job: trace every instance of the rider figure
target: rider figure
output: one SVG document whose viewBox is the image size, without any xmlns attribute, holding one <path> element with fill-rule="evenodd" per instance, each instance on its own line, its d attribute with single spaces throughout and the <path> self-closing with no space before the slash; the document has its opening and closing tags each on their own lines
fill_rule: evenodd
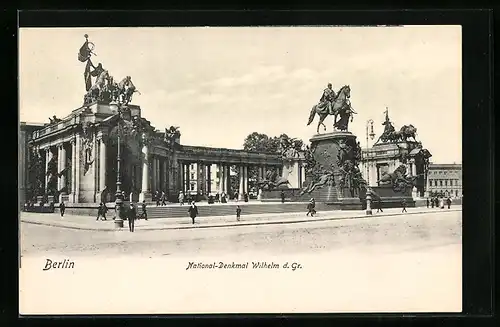
<svg viewBox="0 0 500 327">
<path fill-rule="evenodd" d="M 333 115 L 333 107 L 332 103 L 335 98 L 335 93 L 332 88 L 332 84 L 328 83 L 327 87 L 324 91 L 322 96 L 320 100 L 320 107 L 321 107 L 325 104 L 327 105 L 328 111 L 330 115 Z"/>
</svg>

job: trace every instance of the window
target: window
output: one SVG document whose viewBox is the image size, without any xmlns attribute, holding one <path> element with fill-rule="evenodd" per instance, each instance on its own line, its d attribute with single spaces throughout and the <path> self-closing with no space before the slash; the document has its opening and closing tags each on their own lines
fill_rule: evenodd
<svg viewBox="0 0 500 327">
<path fill-rule="evenodd" d="M 195 179 L 195 174 L 194 173 L 190 173 L 192 174 L 190 175 L 192 180 Z"/>
<path fill-rule="evenodd" d="M 439 186 L 443 186 L 443 182 L 441 179 L 439 182 Z"/>
<path fill-rule="evenodd" d="M 190 189 L 192 191 L 196 190 L 195 189 L 195 184 L 191 184 Z"/>
<path fill-rule="evenodd" d="M 445 186 L 448 186 L 448 180 L 445 180 Z"/>
<path fill-rule="evenodd" d="M 190 167 L 191 170 L 194 169 L 194 164 L 191 164 Z"/>
<path fill-rule="evenodd" d="M 458 196 L 458 190 L 455 190 L 455 196 L 459 197 Z"/>
</svg>

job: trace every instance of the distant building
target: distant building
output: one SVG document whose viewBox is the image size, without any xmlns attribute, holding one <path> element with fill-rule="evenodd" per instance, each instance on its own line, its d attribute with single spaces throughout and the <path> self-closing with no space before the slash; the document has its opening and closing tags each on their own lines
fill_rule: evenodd
<svg viewBox="0 0 500 327">
<path fill-rule="evenodd" d="M 427 182 L 427 189 L 430 195 L 438 195 L 454 197 L 462 197 L 463 192 L 462 181 L 462 164 L 438 164 L 430 163 Z"/>
</svg>

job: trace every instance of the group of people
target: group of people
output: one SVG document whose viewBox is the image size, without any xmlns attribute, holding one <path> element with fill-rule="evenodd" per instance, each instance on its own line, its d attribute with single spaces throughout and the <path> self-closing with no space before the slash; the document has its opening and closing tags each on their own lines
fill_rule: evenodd
<svg viewBox="0 0 500 327">
<path fill-rule="evenodd" d="M 208 204 L 219 203 L 227 203 L 229 199 L 229 195 L 224 192 L 220 193 L 212 194 L 207 195 Z M 192 195 L 188 193 L 187 195 L 182 191 L 180 191 L 178 195 L 178 201 L 181 206 L 185 204 L 185 203 L 190 204 L 196 201 L 194 200 Z M 244 202 L 248 202 L 249 200 L 249 196 L 247 193 L 243 193 L 243 198 Z M 235 202 L 239 202 L 238 198 L 240 194 L 236 193 L 232 196 L 235 201 Z M 158 201 L 157 204 L 158 206 Z"/>
<path fill-rule="evenodd" d="M 164 191 L 161 191 L 157 190 L 153 195 L 153 201 L 157 202 L 156 203 L 156 206 L 163 206 L 167 204 L 167 197 Z"/>
<path fill-rule="evenodd" d="M 147 211 L 147 205 L 144 200 L 141 204 L 141 210 L 139 214 L 137 209 L 138 205 L 137 206 L 131 201 L 128 208 L 122 208 L 123 212 L 122 214 L 124 218 L 128 221 L 129 227 L 130 232 L 134 232 L 135 224 L 135 220 L 143 219 L 148 220 Z M 96 221 L 103 220 L 107 220 L 106 214 L 108 209 L 105 203 L 101 202 L 98 207 L 97 216 Z M 65 211 L 61 210 L 61 215 L 62 217 Z M 116 216 L 111 219 L 116 220 Z"/>
<path fill-rule="evenodd" d="M 428 209 L 431 206 L 433 209 L 434 207 L 444 209 L 446 203 L 448 209 L 450 209 L 452 201 L 450 197 L 448 197 L 445 199 L 442 197 L 434 197 L 430 198 L 427 198 L 426 203 Z"/>
</svg>

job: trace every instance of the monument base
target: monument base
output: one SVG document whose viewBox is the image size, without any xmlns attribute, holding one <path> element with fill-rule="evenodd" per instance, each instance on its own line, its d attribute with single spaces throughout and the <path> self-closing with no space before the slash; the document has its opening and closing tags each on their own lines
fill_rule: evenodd
<svg viewBox="0 0 500 327">
<path fill-rule="evenodd" d="M 415 207 L 416 203 L 415 199 L 411 196 L 411 189 L 407 189 L 401 192 L 397 192 L 389 185 L 385 185 L 381 186 L 371 186 L 372 192 L 372 210 L 377 208 L 379 205 L 383 208 L 400 208 L 403 204 L 403 200 L 407 201 L 406 202 L 406 207 Z M 363 208 L 366 208 L 366 190 L 362 189 L 360 193 L 360 197 L 363 204 Z"/>
<path fill-rule="evenodd" d="M 359 198 L 339 198 L 338 201 L 338 206 L 339 204 L 341 210 L 361 210 L 365 209 L 362 200 Z"/>
<path fill-rule="evenodd" d="M 148 202 L 152 202 L 152 193 L 148 192 L 142 192 L 140 193 L 139 194 L 139 199 L 138 197 L 139 202 L 143 202 L 144 201 Z"/>
</svg>

